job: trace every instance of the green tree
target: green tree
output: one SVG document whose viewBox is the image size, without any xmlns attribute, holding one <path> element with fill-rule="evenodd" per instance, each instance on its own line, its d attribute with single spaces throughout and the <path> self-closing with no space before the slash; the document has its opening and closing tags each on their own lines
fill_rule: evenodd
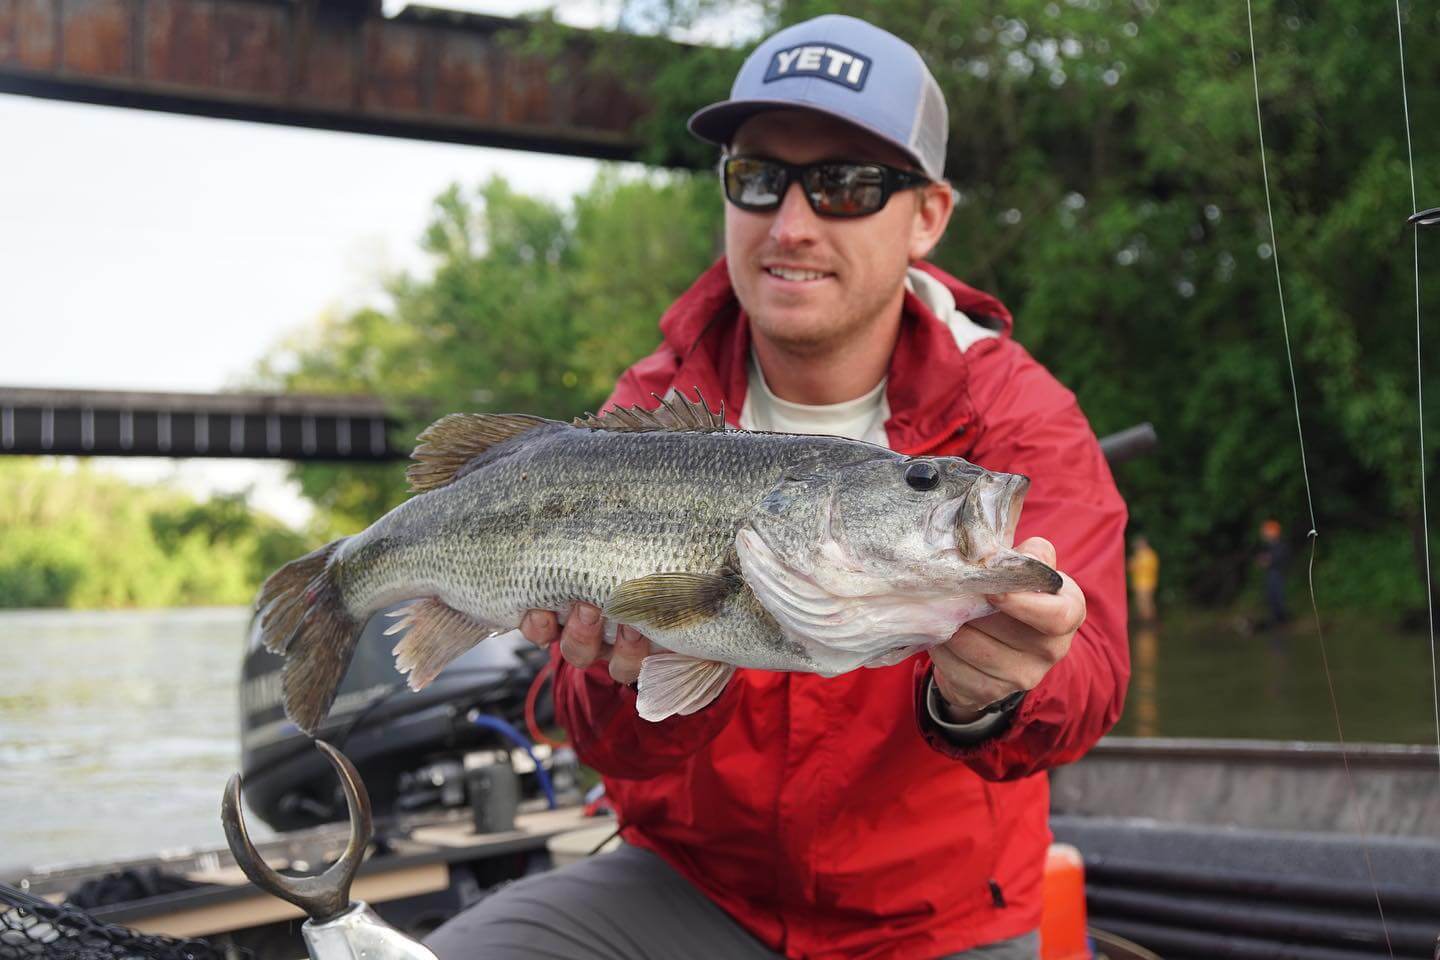
<svg viewBox="0 0 1440 960">
<path fill-rule="evenodd" d="M 0 607 L 147 607 L 204 604 L 244 604 L 250 602 L 263 578 L 277 566 L 308 548 L 306 539 L 247 507 L 244 496 L 221 496 L 203 503 L 161 486 L 139 486 L 99 472 L 82 463 L 74 469 L 34 459 L 8 457 L 0 461 Z"/>
<path fill-rule="evenodd" d="M 609 169 L 568 210 L 518 193 L 497 178 L 470 192 L 455 185 L 437 198 L 422 246 L 436 260 L 433 276 L 399 276 L 388 281 L 389 309 L 366 308 L 341 318 L 333 317 L 274 351 L 261 367 L 261 379 L 272 386 L 307 392 L 365 392 L 382 396 L 399 419 L 396 441 L 403 445 L 441 414 L 458 411 L 523 411 L 564 420 L 600 406 L 622 369 L 659 342 L 655 323 L 663 309 L 716 255 L 719 215 L 713 184 L 681 173 L 627 178 Z M 319 506 L 321 533 L 331 537 L 354 532 L 406 497 L 402 471 L 391 465 L 364 469 L 308 463 L 295 467 L 303 492 Z"/>
<path fill-rule="evenodd" d="M 710 177 L 685 175 L 626 181 L 612 170 L 603 171 L 589 191 L 575 199 L 573 241 L 575 259 L 573 289 L 575 343 L 571 347 L 585 407 L 593 409 L 608 396 L 619 374 L 636 360 L 652 351 L 659 341 L 657 322 L 665 310 L 721 252 L 719 189 Z"/>
</svg>

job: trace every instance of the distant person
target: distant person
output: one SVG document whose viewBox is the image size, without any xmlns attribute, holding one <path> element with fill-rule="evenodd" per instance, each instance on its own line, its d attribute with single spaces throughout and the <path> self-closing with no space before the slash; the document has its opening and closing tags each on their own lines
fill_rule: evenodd
<svg viewBox="0 0 1440 960">
<path fill-rule="evenodd" d="M 1290 621 L 1290 617 L 1285 601 L 1286 576 L 1289 562 L 1289 548 L 1282 538 L 1282 526 L 1274 518 L 1265 520 L 1260 529 L 1262 546 L 1257 558 L 1257 563 L 1264 571 L 1264 586 L 1268 619 L 1263 623 L 1263 627 L 1281 627 Z"/>
<path fill-rule="evenodd" d="M 1141 622 L 1150 623 L 1155 620 L 1156 610 L 1154 597 L 1158 582 L 1159 560 L 1157 554 L 1144 535 L 1136 535 L 1133 539 L 1128 564 L 1130 587 L 1137 617 Z"/>
</svg>

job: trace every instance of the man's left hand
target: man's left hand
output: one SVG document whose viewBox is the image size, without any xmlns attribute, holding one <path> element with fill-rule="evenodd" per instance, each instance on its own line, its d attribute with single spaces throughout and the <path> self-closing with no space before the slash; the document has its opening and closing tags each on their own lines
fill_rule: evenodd
<svg viewBox="0 0 1440 960">
<path fill-rule="evenodd" d="M 1033 690 L 1066 653 L 1087 612 L 1084 595 L 1073 579 L 1061 572 L 1062 585 L 1058 593 L 1018 592 L 988 597 L 997 612 L 963 625 L 949 640 L 931 650 L 935 682 L 944 704 L 947 720 L 956 723 L 970 723 L 983 716 L 986 707 L 1017 692 Z M 1047 540 L 1036 537 L 1018 544 L 1015 549 L 1058 570 L 1055 547 Z"/>
</svg>

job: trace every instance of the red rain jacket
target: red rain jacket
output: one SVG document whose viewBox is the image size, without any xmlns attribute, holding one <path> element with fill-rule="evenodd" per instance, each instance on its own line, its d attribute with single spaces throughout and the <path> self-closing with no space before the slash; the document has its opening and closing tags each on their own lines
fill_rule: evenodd
<svg viewBox="0 0 1440 960">
<path fill-rule="evenodd" d="M 656 852 L 768 947 L 791 958 L 933 958 L 1026 933 L 1040 925 L 1042 865 L 1049 842 L 1047 768 L 1078 759 L 1118 719 L 1129 672 L 1123 546 L 1126 511 L 1094 436 L 1073 395 L 1010 338 L 1011 315 L 999 301 L 925 264 L 953 293 L 959 310 L 1003 327 L 1000 337 L 980 339 L 962 354 L 948 328 L 909 293 L 887 383 L 890 446 L 905 454 L 959 455 L 988 468 L 1031 477 L 1016 540 L 1040 534 L 1055 543 L 1059 565 L 1086 594 L 1088 615 L 1068 654 L 1024 700 L 1008 731 L 973 748 L 957 748 L 930 723 L 922 698 L 931 667 L 928 653 L 887 668 L 860 669 L 836 678 L 741 669 L 718 700 L 694 715 L 650 723 L 637 717 L 634 692 L 611 681 L 604 662 L 580 672 L 556 657 L 557 712 L 582 760 L 603 774 L 627 841 Z M 722 260 L 703 275 L 661 319 L 662 346 L 624 373 L 610 402 L 656 407 L 649 394 L 698 387 L 712 405 L 723 398 L 733 423 L 746 396 L 749 331 Z"/>
</svg>

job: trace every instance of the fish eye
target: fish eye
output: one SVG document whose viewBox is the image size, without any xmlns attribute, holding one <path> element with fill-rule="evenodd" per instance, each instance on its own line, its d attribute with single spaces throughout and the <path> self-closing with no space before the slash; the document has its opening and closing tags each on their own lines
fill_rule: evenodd
<svg viewBox="0 0 1440 960">
<path fill-rule="evenodd" d="M 913 489 L 920 491 L 927 491 L 935 489 L 938 485 L 940 480 L 939 471 L 933 463 L 926 461 L 917 461 L 908 465 L 905 472 L 905 481 Z"/>
</svg>

